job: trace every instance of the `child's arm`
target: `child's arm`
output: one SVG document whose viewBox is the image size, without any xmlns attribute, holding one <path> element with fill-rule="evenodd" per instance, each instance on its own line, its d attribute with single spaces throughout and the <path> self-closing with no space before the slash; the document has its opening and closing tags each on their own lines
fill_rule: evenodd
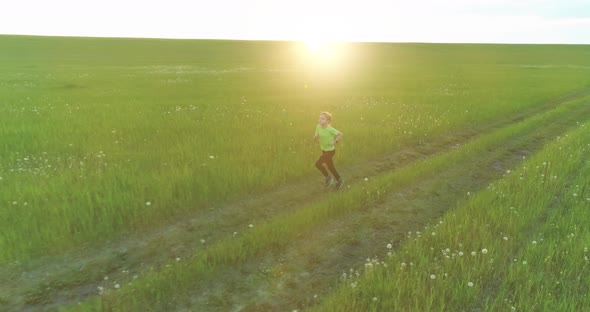
<svg viewBox="0 0 590 312">
<path fill-rule="evenodd" d="M 334 139 L 330 144 L 330 145 L 334 145 L 339 142 L 342 138 L 343 137 L 343 133 L 341 132 L 339 132 Z"/>
</svg>

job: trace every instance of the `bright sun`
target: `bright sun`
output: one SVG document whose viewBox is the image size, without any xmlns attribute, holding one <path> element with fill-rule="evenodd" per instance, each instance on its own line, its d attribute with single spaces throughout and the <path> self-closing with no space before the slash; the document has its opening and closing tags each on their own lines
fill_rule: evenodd
<svg viewBox="0 0 590 312">
<path fill-rule="evenodd" d="M 303 41 L 303 43 L 307 56 L 310 60 L 316 63 L 337 63 L 341 57 L 343 53 L 343 49 L 342 45 L 338 43 L 325 40 L 317 39 Z"/>
<path fill-rule="evenodd" d="M 329 44 L 325 41 L 315 39 L 313 40 L 305 41 L 304 44 L 307 49 L 310 53 L 318 53 Z"/>
</svg>

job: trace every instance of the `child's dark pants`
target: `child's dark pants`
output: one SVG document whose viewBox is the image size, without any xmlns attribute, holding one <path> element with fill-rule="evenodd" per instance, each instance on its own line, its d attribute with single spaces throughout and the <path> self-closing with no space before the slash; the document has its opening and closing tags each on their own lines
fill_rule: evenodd
<svg viewBox="0 0 590 312">
<path fill-rule="evenodd" d="M 332 158 L 333 158 L 335 154 L 335 150 L 331 150 L 333 151 L 322 151 L 322 154 L 315 164 L 316 166 L 322 173 L 325 177 L 328 177 L 329 173 L 328 172 L 323 165 L 325 162 L 328 168 L 328 169 L 332 174 L 336 180 L 340 180 L 340 176 L 336 170 L 334 166 Z"/>
</svg>

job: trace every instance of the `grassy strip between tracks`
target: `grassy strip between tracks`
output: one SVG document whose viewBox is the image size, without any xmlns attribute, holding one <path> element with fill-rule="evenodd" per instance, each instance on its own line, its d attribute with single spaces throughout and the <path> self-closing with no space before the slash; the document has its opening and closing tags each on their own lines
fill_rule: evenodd
<svg viewBox="0 0 590 312">
<path fill-rule="evenodd" d="M 482 157 L 490 150 L 501 148 L 503 142 L 510 139 L 525 136 L 546 124 L 574 114 L 587 105 L 587 97 L 565 103 L 557 108 L 482 136 L 458 149 L 418 162 L 395 171 L 371 179 L 361 184 L 353 185 L 349 191 L 333 194 L 329 194 L 325 200 L 319 203 L 299 209 L 291 214 L 275 219 L 268 223 L 255 226 L 248 231 L 237 235 L 212 246 L 192 258 L 173 263 L 159 271 L 153 272 L 118 289 L 107 290 L 100 295 L 72 308 L 76 310 L 100 310 L 104 309 L 127 310 L 170 308 L 181 298 L 187 298 L 196 285 L 204 283 L 206 279 L 214 277 L 217 270 L 222 270 L 227 265 L 238 264 L 266 251 L 279 249 L 284 245 L 297 238 L 298 234 L 318 226 L 332 218 L 336 218 L 354 210 L 362 209 L 381 201 L 388 192 L 449 167 L 454 166 L 473 157 Z"/>
</svg>

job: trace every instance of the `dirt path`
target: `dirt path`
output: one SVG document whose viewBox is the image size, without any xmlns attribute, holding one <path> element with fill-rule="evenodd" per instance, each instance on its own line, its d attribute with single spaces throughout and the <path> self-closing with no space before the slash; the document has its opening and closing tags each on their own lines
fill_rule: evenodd
<svg viewBox="0 0 590 312">
<path fill-rule="evenodd" d="M 295 243 L 279 255 L 268 255 L 266 259 L 253 261 L 246 263 L 239 274 L 224 274 L 219 285 L 211 285 L 210 291 L 195 299 L 198 305 L 223 310 L 228 305 L 237 310 L 244 308 L 263 308 L 293 309 L 313 303 L 313 294 L 322 294 L 342 271 L 361 265 L 366 257 L 382 255 L 387 242 L 399 243 L 406 232 L 419 229 L 453 205 L 466 188 L 475 191 L 500 175 L 503 170 L 513 165 L 509 160 L 531 152 L 542 145 L 542 139 L 564 131 L 568 126 L 568 119 L 562 121 L 520 142 L 512 142 L 506 149 L 506 154 L 488 159 L 489 164 L 475 163 L 472 167 L 456 166 L 446 173 L 446 180 L 441 176 L 397 192 L 384 204 L 359 214 L 354 214 L 333 222 Z M 273 217 L 322 199 L 325 192 L 307 180 L 301 180 L 266 193 L 247 197 L 239 201 L 211 207 L 207 210 L 186 216 L 145 233 L 138 233 L 110 242 L 73 251 L 60 256 L 43 258 L 25 264 L 17 263 L 0 268 L 0 279 L 7 282 L 0 285 L 0 305 L 15 311 L 42 309 L 75 303 L 99 293 L 99 287 L 110 288 L 130 280 L 171 260 L 187 258 L 219 240 L 248 229 L 249 224 L 263 223 Z M 479 135 L 521 120 L 528 116 L 548 110 L 567 100 L 589 94 L 590 89 L 585 89 L 548 102 L 533 109 L 475 130 L 456 133 L 365 163 L 342 169 L 348 184 L 359 183 L 363 179 L 457 147 Z M 257 280 L 253 289 L 244 289 L 241 285 L 239 291 L 230 292 L 232 283 L 250 277 Z M 281 277 L 269 279 L 267 283 L 261 282 L 255 278 L 268 276 L 268 267 L 274 271 L 278 266 Z M 232 299 L 220 304 L 214 299 L 220 293 Z M 313 239 L 319 247 L 305 245 L 306 239 Z M 383 218 L 383 211 L 392 211 L 391 218 Z M 300 301 L 311 298 L 309 303 Z"/>
</svg>

